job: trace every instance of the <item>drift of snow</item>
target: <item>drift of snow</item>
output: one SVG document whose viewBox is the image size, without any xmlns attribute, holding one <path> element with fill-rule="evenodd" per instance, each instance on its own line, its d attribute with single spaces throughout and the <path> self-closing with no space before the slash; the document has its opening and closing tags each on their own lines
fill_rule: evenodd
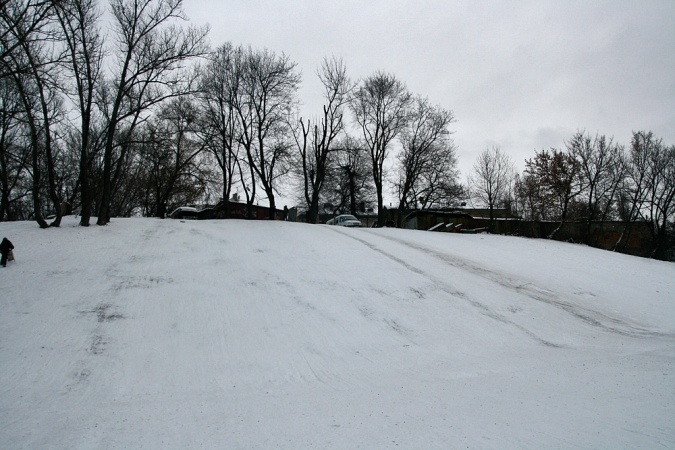
<svg viewBox="0 0 675 450">
<path fill-rule="evenodd" d="M 67 217 L 60 229 L 41 230 L 33 223 L 0 223 L 0 234 L 13 241 L 17 260 L 0 269 L 0 447 L 5 449 L 36 448 L 288 448 L 675 448 L 675 265 L 551 241 L 487 235 L 465 235 L 389 229 L 353 229 L 282 222 L 116 219 L 107 227 L 78 228 L 76 218 Z"/>
</svg>

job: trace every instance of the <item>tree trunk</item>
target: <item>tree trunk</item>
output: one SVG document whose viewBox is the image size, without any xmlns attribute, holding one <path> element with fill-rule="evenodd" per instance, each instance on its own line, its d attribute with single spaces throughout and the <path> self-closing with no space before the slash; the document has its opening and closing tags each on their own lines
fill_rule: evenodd
<svg viewBox="0 0 675 450">
<path fill-rule="evenodd" d="M 307 223 L 311 223 L 314 224 L 318 223 L 319 199 L 318 191 L 314 190 L 312 194 L 311 200 L 307 214 Z"/>
<path fill-rule="evenodd" d="M 356 215 L 356 174 L 350 170 L 349 173 L 349 182 L 350 190 L 349 188 L 350 208 L 350 212 L 352 215 Z"/>
<path fill-rule="evenodd" d="M 274 194 L 271 187 L 267 193 L 268 197 L 270 203 L 269 214 L 268 218 L 271 220 L 275 220 L 276 216 L 276 206 L 275 201 Z"/>
<path fill-rule="evenodd" d="M 376 191 L 378 208 L 378 217 L 377 226 L 382 228 L 385 224 L 386 218 L 383 201 L 383 195 L 382 180 L 375 176 L 374 179 L 376 187 Z"/>
<path fill-rule="evenodd" d="M 101 226 L 106 225 L 109 221 L 110 212 L 111 180 L 111 155 L 106 145 L 106 147 L 104 158 L 103 185 L 101 200 L 99 207 L 97 222 L 97 225 Z"/>
<path fill-rule="evenodd" d="M 80 165 L 80 179 L 81 207 L 81 214 L 80 225 L 86 227 L 90 226 L 90 221 L 92 209 L 92 202 L 90 190 L 88 165 L 84 153 Z"/>
<path fill-rule="evenodd" d="M 32 189 L 33 199 L 34 217 L 40 228 L 48 228 L 49 226 L 42 216 L 41 209 L 42 211 L 42 206 L 40 196 L 40 173 L 38 153 L 37 144 L 36 146 L 34 141 L 32 153 L 33 171 Z"/>
<path fill-rule="evenodd" d="M 229 198 L 231 193 L 231 183 L 230 179 L 227 174 L 226 170 L 223 167 L 223 187 L 222 196 L 223 206 L 222 210 L 225 218 L 229 218 L 230 216 Z"/>
<path fill-rule="evenodd" d="M 0 201 L 0 222 L 4 220 L 7 215 L 7 220 L 11 220 L 10 216 L 9 207 L 10 203 L 9 198 L 9 192 L 10 190 L 8 180 L 8 174 L 6 165 L 4 157 L 0 161 L 0 172 L 3 176 L 2 181 L 2 193 Z"/>
<path fill-rule="evenodd" d="M 167 210 L 166 203 L 162 201 L 162 202 L 159 203 L 157 209 L 157 217 L 162 219 L 166 218 L 166 217 Z"/>
<path fill-rule="evenodd" d="M 89 157 L 89 120 L 83 119 L 82 139 L 80 153 L 80 179 L 81 213 L 80 225 L 86 227 L 90 226 L 90 221 L 92 210 L 92 200 L 90 184 Z"/>
</svg>

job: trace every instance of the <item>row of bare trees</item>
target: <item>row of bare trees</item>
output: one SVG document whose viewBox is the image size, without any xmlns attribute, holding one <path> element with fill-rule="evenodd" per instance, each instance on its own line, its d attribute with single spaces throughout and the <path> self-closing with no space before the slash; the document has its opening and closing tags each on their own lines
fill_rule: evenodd
<svg viewBox="0 0 675 450">
<path fill-rule="evenodd" d="M 469 196 L 491 210 L 505 205 L 522 217 L 535 220 L 588 221 L 613 219 L 650 222 L 656 239 L 665 240 L 674 216 L 674 150 L 648 132 L 635 132 L 629 150 L 606 137 L 577 133 L 560 149 L 541 150 L 525 162 L 525 172 L 516 175 L 511 158 L 496 147 L 483 152 L 476 161 L 467 186 L 459 184 L 456 152 L 451 136 L 452 112 L 410 92 L 395 75 L 379 71 L 359 81 L 352 81 L 341 58 L 326 58 L 315 73 L 323 88 L 323 108 L 305 117 L 299 114 L 300 69 L 287 55 L 226 43 L 212 51 L 207 44 L 208 27 L 187 26 L 181 0 L 108 0 L 105 5 L 95 0 L 3 0 L 0 5 L 0 220 L 33 218 L 41 227 L 58 226 L 68 204 L 80 211 L 83 227 L 95 216 L 101 226 L 116 216 L 142 215 L 164 217 L 175 205 L 216 203 L 241 192 L 249 206 L 260 200 L 268 202 L 273 215 L 280 189 L 295 193 L 308 222 L 316 223 L 325 205 L 332 205 L 332 212 L 357 212 L 373 206 L 378 212 L 378 224 L 385 222 L 385 196 L 391 187 L 398 201 L 399 221 L 406 210 L 452 206 Z M 105 6 L 110 15 L 103 20 Z"/>
<path fill-rule="evenodd" d="M 379 71 L 357 84 L 350 83 L 342 60 L 326 59 L 318 73 L 325 89 L 325 103 L 322 116 L 313 122 L 300 120 L 300 126 L 295 135 L 299 154 L 304 198 L 308 207 L 308 221 L 316 223 L 320 198 L 326 199 L 337 207 L 355 214 L 358 205 L 369 203 L 374 190 L 379 226 L 385 223 L 384 195 L 389 173 L 394 175 L 391 181 L 397 192 L 399 212 L 414 207 L 446 206 L 455 201 L 463 192 L 459 183 L 455 148 L 450 136 L 449 126 L 454 120 L 453 112 L 432 104 L 428 99 L 410 93 L 404 83 L 391 74 Z M 352 115 L 351 131 L 347 133 L 346 108 Z M 395 160 L 390 157 L 396 151 Z"/>
<path fill-rule="evenodd" d="M 493 210 L 498 207 L 507 207 L 515 214 L 529 220 L 558 221 L 561 225 L 569 221 L 585 222 L 587 226 L 586 236 L 591 236 L 591 226 L 594 221 L 618 220 L 626 223 L 625 236 L 630 232 L 630 224 L 639 221 L 648 223 L 652 231 L 655 257 L 665 250 L 672 235 L 675 218 L 675 146 L 667 146 L 650 131 L 633 132 L 631 143 L 628 149 L 603 135 L 593 136 L 585 132 L 578 132 L 566 142 L 565 148 L 536 151 L 534 157 L 526 159 L 523 174 L 516 174 L 512 159 L 498 148 L 491 148 L 480 154 L 474 165 L 469 184 L 473 198 L 490 209 L 490 219 L 494 220 Z"/>
<path fill-rule="evenodd" d="M 5 0 L 0 6 L 0 42 L 1 48 L 0 85 L 3 92 L 0 158 L 3 191 L 0 219 L 33 217 L 41 227 L 49 226 L 43 217 L 46 210 L 56 215 L 51 226 L 59 226 L 64 203 L 75 203 L 81 208 L 81 225 L 87 226 L 94 211 L 101 225 L 109 222 L 111 216 L 132 213 L 130 198 L 136 195 L 143 172 L 150 169 L 139 164 L 139 157 L 147 147 L 144 137 L 149 136 L 156 107 L 193 91 L 193 78 L 185 66 L 189 60 L 206 54 L 207 27 L 181 26 L 186 21 L 180 0 L 145 1 L 109 0 L 110 28 L 105 39 L 102 33 L 102 9 L 95 0 Z M 26 197 L 32 197 L 32 208 L 26 207 Z M 46 197 L 51 203 L 51 207 L 42 206 Z"/>
<path fill-rule="evenodd" d="M 295 189 L 307 210 L 307 221 L 317 222 L 322 205 L 331 204 L 334 211 L 355 211 L 376 203 L 383 224 L 384 196 L 388 181 L 397 188 L 401 207 L 442 205 L 459 192 L 454 145 L 449 136 L 453 113 L 411 94 L 397 77 L 380 71 L 360 82 L 351 82 L 342 59 L 326 58 L 316 73 L 324 88 L 322 112 L 302 118 L 297 93 L 301 78 L 297 65 L 285 55 L 227 43 L 211 51 L 206 44 L 208 27 L 187 26 L 181 0 L 110 0 L 104 5 L 95 0 L 7 0 L 0 3 L 0 92 L 0 174 L 2 190 L 0 220 L 33 218 L 41 227 L 58 226 L 68 204 L 80 211 L 83 227 L 95 216 L 99 225 L 108 223 L 111 217 L 138 214 L 164 217 L 173 206 L 214 202 L 242 191 L 248 205 L 261 200 L 268 201 L 272 215 L 280 188 Z M 55 216 L 50 225 L 45 218 Z"/>
</svg>

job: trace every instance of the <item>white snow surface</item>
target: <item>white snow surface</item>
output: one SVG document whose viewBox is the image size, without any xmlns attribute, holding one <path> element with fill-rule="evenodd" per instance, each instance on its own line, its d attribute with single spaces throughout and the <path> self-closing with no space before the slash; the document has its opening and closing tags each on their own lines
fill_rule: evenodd
<svg viewBox="0 0 675 450">
<path fill-rule="evenodd" d="M 391 229 L 356 229 L 271 221 L 189 221 L 149 219 L 115 219 L 106 227 L 79 228 L 75 217 L 66 217 L 60 229 L 40 230 L 34 222 L 0 223 L 0 233 L 14 242 L 16 260 L 0 271 L 0 449 L 162 448 L 264 449 L 443 448 L 675 448 L 675 264 L 627 256 L 567 243 L 489 235 L 465 235 Z"/>
</svg>

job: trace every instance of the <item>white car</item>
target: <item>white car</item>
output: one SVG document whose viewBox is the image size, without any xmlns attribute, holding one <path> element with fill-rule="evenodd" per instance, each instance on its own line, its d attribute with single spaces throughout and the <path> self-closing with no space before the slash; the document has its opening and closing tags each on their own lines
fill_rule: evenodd
<svg viewBox="0 0 675 450">
<path fill-rule="evenodd" d="M 179 207 L 169 214 L 169 217 L 175 219 L 198 219 L 198 209 L 191 207 Z"/>
<path fill-rule="evenodd" d="M 334 218 L 327 221 L 326 223 L 329 225 L 335 225 L 347 227 L 361 227 L 362 225 L 360 221 L 356 217 L 352 215 L 344 214 L 345 215 L 340 215 Z"/>
</svg>

